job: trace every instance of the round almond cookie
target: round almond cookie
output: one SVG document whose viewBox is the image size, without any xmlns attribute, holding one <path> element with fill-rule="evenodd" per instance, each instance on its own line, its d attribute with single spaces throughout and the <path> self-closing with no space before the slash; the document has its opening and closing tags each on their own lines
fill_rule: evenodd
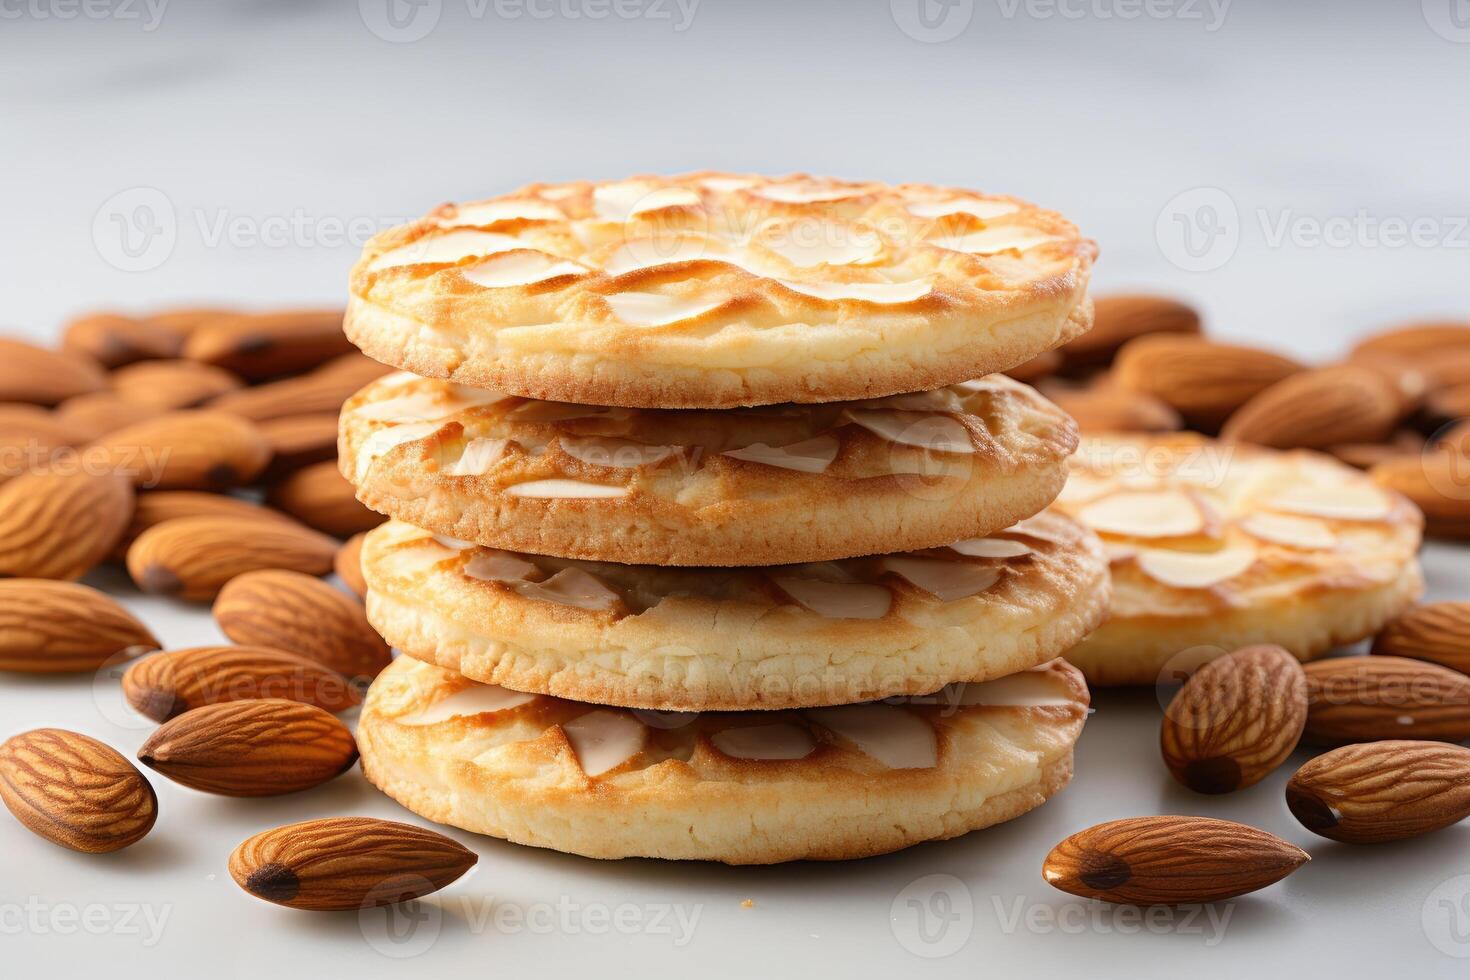
<svg viewBox="0 0 1470 980">
<path fill-rule="evenodd" d="M 667 568 L 558 559 L 477 547 L 393 521 L 369 533 L 362 552 L 369 620 L 394 648 L 483 682 L 586 702 L 659 710 L 733 710 L 811 707 L 933 692 L 951 681 L 982 681 L 1028 668 L 1064 653 L 1099 623 L 1107 607 L 1108 568 L 1097 538 L 1068 517 L 1044 513 L 992 537 L 956 541 L 946 548 L 824 563 L 756 568 Z"/>
<path fill-rule="evenodd" d="M 370 357 L 420 374 L 547 400 L 632 407 L 721 408 L 772 403 L 857 400 L 938 387 L 1014 367 L 1089 330 L 1093 311 L 1085 296 L 1096 247 L 1061 216 L 1019 201 L 951 188 L 701 173 L 675 177 L 532 185 L 503 197 L 437 208 L 424 218 L 373 237 L 353 271 L 346 332 Z"/>
<path fill-rule="evenodd" d="M 940 546 L 1004 528 L 1048 506 L 1066 480 L 1066 459 L 1077 445 L 1075 422 L 1033 390 L 998 375 L 934 391 L 861 402 L 706 411 L 608 408 L 539 401 L 398 373 L 371 384 L 343 406 L 339 463 L 367 507 L 433 531 L 488 546 L 565 557 L 641 564 L 730 566 L 793 563 Z"/>
<path fill-rule="evenodd" d="M 1209 658 L 1255 643 L 1278 644 L 1304 660 L 1372 635 L 1418 597 L 1424 584 L 1417 558 L 1423 519 L 1400 495 L 1377 488 L 1367 476 L 1323 455 L 1305 451 L 1279 452 L 1181 434 L 1158 437 L 1110 436 L 1083 439 L 1069 482 L 1056 505 L 1096 530 L 1103 540 L 1112 568 L 1113 600 L 1107 622 L 1067 655 L 1094 685 L 1147 684 L 1175 680 Z"/>
<path fill-rule="evenodd" d="M 710 713 L 643 712 L 518 693 L 403 657 L 373 681 L 356 732 L 367 779 L 407 808 L 431 820 L 521 843 L 599 858 L 650 857 L 746 864 L 861 858 L 994 825 L 1036 808 L 1070 779 L 1074 745 L 1088 713 L 1088 693 L 1079 672 L 1061 661 L 989 682 L 952 686 L 902 704 L 879 702 L 798 711 Z"/>
</svg>

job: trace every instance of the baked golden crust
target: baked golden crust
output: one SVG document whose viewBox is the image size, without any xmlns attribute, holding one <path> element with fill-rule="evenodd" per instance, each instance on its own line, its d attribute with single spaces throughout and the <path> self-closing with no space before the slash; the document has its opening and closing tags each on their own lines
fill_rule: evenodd
<svg viewBox="0 0 1470 980">
<path fill-rule="evenodd" d="M 784 564 L 933 547 L 1002 529 L 1044 508 L 1060 490 L 1077 436 L 1074 422 L 1033 390 L 998 375 L 935 391 L 866 402 L 711 411 L 657 411 L 544 403 L 399 373 L 369 385 L 342 408 L 339 464 L 367 507 L 444 535 L 515 551 L 636 564 L 716 566 Z"/>
<path fill-rule="evenodd" d="M 345 331 L 369 356 L 416 373 L 548 400 L 635 407 L 718 408 L 774 403 L 854 400 L 929 389 L 1012 368 L 1085 332 L 1093 314 L 1084 296 L 1097 247 L 1061 216 L 1019 201 L 950 188 L 699 173 L 676 177 L 529 186 L 507 196 L 461 205 L 444 205 L 420 220 L 382 233 L 369 242 L 353 272 Z"/>
<path fill-rule="evenodd" d="M 747 864 L 859 858 L 958 835 L 1019 815 L 1043 802 L 1069 780 L 1073 747 L 1087 715 L 1088 696 L 1079 672 L 1060 661 L 989 683 L 948 688 L 929 699 L 777 713 L 640 713 L 512 693 L 468 681 L 452 672 L 402 657 L 380 675 L 368 693 L 357 731 L 364 773 L 386 794 L 431 820 L 521 843 L 606 859 L 640 856 Z"/>
<path fill-rule="evenodd" d="M 1097 538 L 1068 517 L 1045 513 L 981 543 L 964 543 L 971 556 L 949 549 L 804 566 L 731 569 L 687 569 L 569 561 L 474 548 L 395 521 L 369 532 L 362 552 L 369 620 L 393 647 L 477 681 L 585 702 L 655 710 L 699 711 L 802 708 L 928 693 L 954 681 L 989 681 L 1064 654 L 1101 621 L 1108 602 L 1107 565 Z M 900 572 L 930 585 L 923 589 Z"/>
<path fill-rule="evenodd" d="M 1072 476 L 1055 506 L 1099 531 L 1112 567 L 1113 599 L 1107 622 L 1066 656 L 1096 685 L 1157 683 L 1163 675 L 1254 642 L 1279 644 L 1305 660 L 1371 635 L 1419 597 L 1423 582 L 1417 559 L 1423 518 L 1406 499 L 1376 487 L 1367 476 L 1321 454 L 1258 449 L 1181 434 L 1162 436 L 1087 436 L 1072 464 Z"/>
</svg>

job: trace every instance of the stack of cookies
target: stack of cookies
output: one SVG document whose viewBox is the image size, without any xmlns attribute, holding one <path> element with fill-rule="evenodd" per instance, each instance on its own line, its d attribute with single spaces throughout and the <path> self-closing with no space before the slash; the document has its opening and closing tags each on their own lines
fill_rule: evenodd
<svg viewBox="0 0 1470 980">
<path fill-rule="evenodd" d="M 1075 520 L 1046 509 L 1062 488 L 1077 436 L 1073 421 L 1034 391 L 1001 375 L 1088 329 L 1092 245 L 1060 216 L 1017 201 L 944 188 L 710 174 L 528 187 L 507 197 L 441 209 L 373 239 L 353 273 L 347 332 L 367 354 L 405 370 L 372 383 L 343 407 L 340 464 L 363 502 L 393 519 L 370 534 L 361 553 L 370 620 L 405 655 L 376 679 L 357 733 L 367 777 L 416 814 L 465 829 L 598 858 L 645 856 L 747 863 L 863 857 L 984 827 L 1033 809 L 1067 782 L 1089 698 L 1080 674 L 1058 658 L 1099 624 L 1108 601 L 1108 570 L 1098 538 Z"/>
</svg>

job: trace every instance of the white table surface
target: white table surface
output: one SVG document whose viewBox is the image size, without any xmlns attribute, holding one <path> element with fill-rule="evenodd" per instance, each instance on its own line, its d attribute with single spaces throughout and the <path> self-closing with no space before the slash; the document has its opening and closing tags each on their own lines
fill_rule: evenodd
<svg viewBox="0 0 1470 980">
<path fill-rule="evenodd" d="M 922 26 L 909 3 L 696 3 L 623 6 L 641 16 L 594 19 L 599 0 L 559 0 L 560 6 L 425 0 L 388 28 L 383 3 L 206 3 L 117 3 L 30 0 L 0 4 L 0 262 L 4 286 L 0 325 L 50 339 L 66 316 L 95 307 L 147 308 L 173 302 L 338 303 L 362 235 L 445 200 L 495 194 L 530 180 L 714 167 L 953 182 L 1019 194 L 1064 210 L 1103 245 L 1098 287 L 1163 289 L 1199 302 L 1215 331 L 1320 359 L 1393 319 L 1469 312 L 1470 127 L 1464 124 L 1470 32 L 1450 17 L 1452 2 L 1160 3 L 1135 19 L 1129 0 L 956 0 Z M 1470 934 L 1470 825 L 1400 844 L 1356 849 L 1312 838 L 1285 811 L 1281 793 L 1290 765 L 1248 792 L 1207 800 L 1175 787 L 1158 760 L 1155 694 L 1103 691 L 1079 746 L 1074 784 L 1047 806 L 1004 827 L 866 862 L 753 869 L 580 859 L 457 834 L 483 857 L 475 871 L 422 908 L 418 919 L 296 914 L 247 898 L 224 874 L 227 853 L 254 830 L 303 818 L 353 813 L 414 820 L 353 773 L 309 794 L 250 803 L 206 797 L 156 778 L 162 817 L 145 842 L 97 858 L 54 849 L 0 818 L 0 972 L 5 976 L 397 976 L 430 970 L 491 975 L 1044 975 L 1208 978 L 1309 971 L 1344 976 L 1465 976 Z M 1040 881 L 1041 858 L 1062 836 L 1103 819 L 1157 812 L 1203 813 L 1255 823 L 1309 849 L 1315 861 L 1282 884 L 1204 915 L 1147 916 L 1071 899 Z M 46 724 L 78 728 L 131 753 L 148 731 L 121 704 L 113 681 L 0 678 L 0 734 Z M 202 610 L 134 596 L 120 576 L 102 574 L 172 647 L 219 638 Z M 1466 553 L 1436 546 L 1426 553 L 1433 597 L 1470 596 Z"/>
</svg>

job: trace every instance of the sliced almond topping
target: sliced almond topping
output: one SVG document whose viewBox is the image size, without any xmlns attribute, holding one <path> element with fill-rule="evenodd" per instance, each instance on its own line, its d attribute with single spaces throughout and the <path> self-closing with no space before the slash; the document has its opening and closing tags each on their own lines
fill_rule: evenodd
<svg viewBox="0 0 1470 980">
<path fill-rule="evenodd" d="M 772 575 L 771 580 L 792 599 L 810 611 L 829 618 L 854 619 L 880 619 L 890 610 L 893 594 L 886 587 L 867 584 L 831 582 L 792 575 Z"/>
<path fill-rule="evenodd" d="M 439 225 L 449 227 L 480 226 L 508 220 L 543 220 L 556 221 L 563 220 L 564 215 L 558 208 L 545 201 L 527 198 L 523 199 L 498 200 L 456 207 L 447 215 L 438 219 Z"/>
<path fill-rule="evenodd" d="M 1064 706 L 1077 703 L 1069 687 L 1053 672 L 1043 669 L 1025 670 L 990 681 L 952 684 L 939 699 L 942 704 L 957 704 L 961 706 L 1021 707 Z"/>
<path fill-rule="evenodd" d="M 720 454 L 735 459 L 804 472 L 813 473 L 825 472 L 835 459 L 840 447 L 840 440 L 830 435 L 824 435 L 782 447 L 773 447 L 763 443 L 757 443 Z"/>
<path fill-rule="evenodd" d="M 643 749 L 646 739 L 646 728 L 627 712 L 598 709 L 561 725 L 569 741 L 580 766 L 587 776 L 595 777 L 619 766 L 635 756 Z"/>
<path fill-rule="evenodd" d="M 382 567 L 388 574 L 406 577 L 412 577 L 420 575 L 442 562 L 454 556 L 454 551 L 431 539 L 423 539 L 418 542 L 401 546 L 388 553 L 382 561 Z"/>
<path fill-rule="evenodd" d="M 910 393 L 892 396 L 866 403 L 867 407 L 877 409 L 891 409 L 904 411 L 956 413 L 964 411 L 964 399 L 952 388 Z"/>
<path fill-rule="evenodd" d="M 657 464 L 680 451 L 680 447 L 667 445 L 649 445 L 629 440 L 594 436 L 586 437 L 561 436 L 560 447 L 571 456 L 585 463 L 606 467 L 630 469 Z"/>
<path fill-rule="evenodd" d="M 374 461 L 398 446 L 429 436 L 441 428 L 438 422 L 423 422 L 406 424 L 378 430 L 370 434 L 363 442 L 358 451 L 356 470 L 357 480 L 361 481 L 368 473 Z"/>
<path fill-rule="evenodd" d="M 1024 543 L 1006 539 L 988 538 L 974 538 L 956 542 L 950 545 L 950 549 L 967 556 L 997 559 L 1005 559 L 1023 557 L 1034 553 L 1032 548 Z"/>
<path fill-rule="evenodd" d="M 487 288 L 501 288 L 531 285 L 563 276 L 586 274 L 589 270 L 585 266 L 531 249 L 522 249 L 515 251 L 502 253 L 462 271 L 461 275 L 469 282 Z"/>
<path fill-rule="evenodd" d="M 1359 484 L 1339 486 L 1305 486 L 1290 488 L 1269 501 L 1266 506 L 1289 513 L 1304 514 L 1331 519 L 1354 521 L 1368 521 L 1384 519 L 1391 511 L 1391 501 L 1384 493 L 1372 486 Z"/>
<path fill-rule="evenodd" d="M 932 726 L 917 715 L 892 705 L 873 703 L 825 708 L 806 711 L 806 715 L 818 724 L 851 742 L 862 752 L 892 769 L 915 769 L 932 768 L 937 765 L 937 736 Z"/>
<path fill-rule="evenodd" d="M 776 723 L 765 725 L 725 729 L 714 734 L 709 741 L 722 753 L 733 758 L 757 760 L 792 760 L 807 757 L 815 748 L 815 742 L 808 729 L 789 723 Z"/>
<path fill-rule="evenodd" d="M 526 598 L 537 599 L 593 611 L 612 609 L 622 598 L 599 579 L 584 570 L 573 568 L 564 568 L 542 583 L 524 582 L 515 585 L 516 591 Z"/>
<path fill-rule="evenodd" d="M 446 471 L 449 476 L 476 476 L 485 474 L 494 463 L 503 457 L 511 440 L 502 438 L 478 438 L 467 441 L 459 458 Z"/>
<path fill-rule="evenodd" d="M 482 714 L 504 711 L 527 703 L 535 699 L 535 695 L 514 691 L 494 685 L 476 684 L 452 694 L 428 707 L 412 714 L 396 718 L 396 724 L 413 727 L 432 725 L 457 717 L 472 717 Z"/>
<path fill-rule="evenodd" d="M 1236 577 L 1249 569 L 1256 562 L 1256 550 L 1249 546 L 1236 546 L 1217 551 L 1204 553 L 1174 551 L 1159 549 L 1145 549 L 1139 552 L 1136 559 L 1139 567 L 1145 574 L 1166 585 L 1183 589 L 1204 589 Z"/>
<path fill-rule="evenodd" d="M 592 484 L 568 479 L 546 479 L 511 485 L 505 492 L 513 496 L 532 498 L 613 498 L 627 496 L 628 490 L 622 487 Z"/>
<path fill-rule="evenodd" d="M 973 454 L 975 450 L 969 431 L 958 421 L 947 414 L 890 410 L 850 409 L 845 413 L 852 421 L 880 437 L 893 443 L 916 446 L 932 451 L 965 454 Z"/>
<path fill-rule="evenodd" d="M 593 191 L 594 209 L 599 217 L 608 221 L 621 222 L 640 214 L 672 207 L 686 207 L 701 204 L 698 194 L 689 188 L 677 187 L 658 187 L 645 183 L 632 181 L 599 186 Z"/>
<path fill-rule="evenodd" d="M 429 235 L 384 253 L 373 260 L 369 266 L 372 271 L 418 264 L 439 264 L 456 263 L 466 258 L 489 255 L 526 247 L 523 242 L 513 236 L 467 229 L 458 229 L 442 234 Z"/>
<path fill-rule="evenodd" d="M 603 271 L 610 275 L 620 275 L 633 271 L 681 262 L 704 260 L 716 260 L 738 265 L 738 260 L 731 255 L 727 245 L 717 240 L 701 237 L 681 237 L 671 244 L 665 236 L 629 239 L 607 256 L 602 263 Z"/>
<path fill-rule="evenodd" d="M 1337 539 L 1331 528 L 1319 521 L 1308 518 L 1263 513 L 1250 516 L 1240 523 L 1242 529 L 1256 538 L 1294 548 L 1309 550 L 1323 550 L 1335 547 Z"/>
<path fill-rule="evenodd" d="M 537 566 L 521 557 L 509 552 L 490 549 L 485 549 L 473 557 L 465 564 L 463 572 L 466 576 L 484 581 L 509 583 L 522 581 L 537 570 Z"/>
<path fill-rule="evenodd" d="M 835 201 L 860 196 L 861 190 L 811 182 L 800 182 L 785 184 L 768 184 L 751 192 L 769 200 L 785 203 L 814 203 Z"/>
<path fill-rule="evenodd" d="M 940 218 L 957 214 L 966 214 L 984 221 L 1019 211 L 1020 207 L 1015 203 L 969 197 L 963 197 L 946 200 L 922 201 L 909 205 L 907 210 L 916 217 L 927 218 Z"/>
<path fill-rule="evenodd" d="M 979 594 L 992 587 L 1000 578 L 1002 571 L 999 567 L 964 562 L 919 558 L 889 557 L 882 561 L 883 568 L 901 576 L 912 584 L 947 603 Z"/>
<path fill-rule="evenodd" d="M 782 285 L 796 292 L 815 298 L 832 301 L 859 301 L 880 304 L 900 304 L 914 301 L 932 292 L 932 283 L 927 280 L 916 280 L 904 282 L 869 282 L 831 283 L 815 281 L 803 282 L 784 279 L 777 279 Z"/>
<path fill-rule="evenodd" d="M 1198 534 L 1205 529 L 1205 518 L 1194 498 L 1180 491 L 1165 490 L 1161 491 L 1131 491 L 1114 493 L 1088 504 L 1079 511 L 1079 518 L 1099 532 L 1141 538 L 1160 538 Z"/>
<path fill-rule="evenodd" d="M 662 326 L 698 317 L 720 306 L 721 300 L 699 301 L 661 294 L 631 291 L 607 295 L 604 299 L 616 317 L 624 323 L 634 326 Z"/>
<path fill-rule="evenodd" d="M 461 551 L 476 547 L 474 543 L 469 541 L 439 534 L 430 535 L 434 541 L 445 547 L 455 551 Z"/>
<path fill-rule="evenodd" d="M 931 243 L 941 248 L 969 254 L 988 255 L 1013 250 L 1022 252 L 1056 239 L 1052 235 L 1022 226 L 1001 226 L 967 234 L 941 236 L 931 239 Z"/>
<path fill-rule="evenodd" d="M 509 417 L 519 422 L 528 422 L 551 423 L 591 418 L 624 419 L 632 417 L 636 410 L 620 408 L 581 405 L 568 403 L 541 401 L 529 401 L 511 410 Z"/>
<path fill-rule="evenodd" d="M 875 232 L 843 224 L 804 221 L 789 225 L 769 226 L 757 240 L 760 245 L 779 255 L 792 265 L 803 268 L 825 265 L 841 266 L 870 261 L 880 253 L 881 241 Z"/>
</svg>

